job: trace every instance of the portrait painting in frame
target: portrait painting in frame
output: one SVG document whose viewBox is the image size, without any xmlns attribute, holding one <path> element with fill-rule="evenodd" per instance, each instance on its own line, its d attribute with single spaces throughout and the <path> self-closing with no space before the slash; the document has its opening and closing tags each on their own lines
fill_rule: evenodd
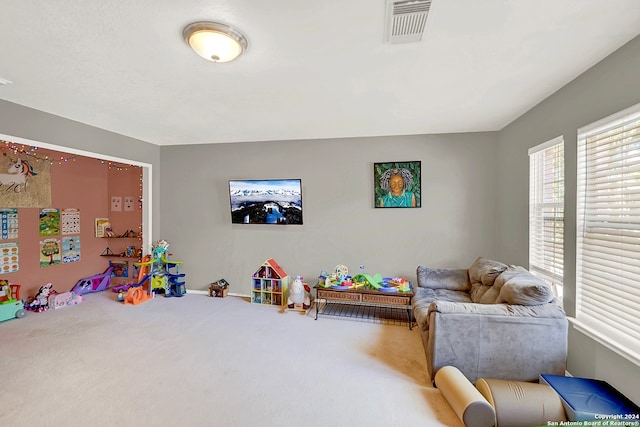
<svg viewBox="0 0 640 427">
<path fill-rule="evenodd" d="M 421 207 L 421 161 L 405 161 L 403 162 L 396 162 L 374 163 L 374 204 L 376 208 L 417 208 Z"/>
</svg>

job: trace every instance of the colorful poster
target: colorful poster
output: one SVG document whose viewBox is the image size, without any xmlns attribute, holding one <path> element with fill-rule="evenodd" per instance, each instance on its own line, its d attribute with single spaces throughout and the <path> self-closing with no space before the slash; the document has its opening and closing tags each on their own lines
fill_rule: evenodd
<svg viewBox="0 0 640 427">
<path fill-rule="evenodd" d="M 80 261 L 80 235 L 74 236 L 68 236 L 62 238 L 62 264 L 69 263 Z"/>
<path fill-rule="evenodd" d="M 14 242 L 10 243 L 0 243 L 0 274 L 3 274 L 17 272 L 19 269 L 18 243 Z"/>
<path fill-rule="evenodd" d="M 41 209 L 39 217 L 39 236 L 44 237 L 51 236 L 60 234 L 61 227 L 60 218 L 60 213 L 59 209 L 51 208 L 47 208 L 45 209 Z"/>
<path fill-rule="evenodd" d="M 54 265 L 57 265 L 61 263 L 61 244 L 59 239 L 51 238 L 40 241 L 40 267 L 46 267 Z"/>
<path fill-rule="evenodd" d="M 1 232 L 0 237 L 2 240 L 13 239 L 18 239 L 18 209 L 14 208 L 15 209 L 0 209 L 0 214 Z"/>
<path fill-rule="evenodd" d="M 61 214 L 62 230 L 62 235 L 79 234 L 80 232 L 80 213 L 78 209 L 72 208 L 67 208 L 62 210 Z"/>
<path fill-rule="evenodd" d="M 7 173 L 0 173 L 0 206 L 7 207 L 38 207 L 51 205 L 50 162 L 46 161 L 39 161 L 32 158 L 28 159 L 12 158 L 9 155 L 0 157 L 0 171 L 7 171 Z"/>
<path fill-rule="evenodd" d="M 114 277 L 128 277 L 128 261 L 124 260 L 123 261 L 119 260 L 110 260 L 109 263 L 110 267 L 113 267 L 113 270 L 111 274 Z"/>
</svg>

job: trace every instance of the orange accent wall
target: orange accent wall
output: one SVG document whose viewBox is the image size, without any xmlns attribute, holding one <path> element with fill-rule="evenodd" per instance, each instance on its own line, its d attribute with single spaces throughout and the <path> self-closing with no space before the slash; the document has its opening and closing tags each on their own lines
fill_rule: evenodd
<svg viewBox="0 0 640 427">
<path fill-rule="evenodd" d="M 99 256 L 108 245 L 115 252 L 130 243 L 140 247 L 140 240 L 116 240 L 96 238 L 94 232 L 94 221 L 96 217 L 110 217 L 114 233 L 122 233 L 129 228 L 139 233 L 142 217 L 139 201 L 141 194 L 141 168 L 128 165 L 115 165 L 86 157 L 78 157 L 59 164 L 54 162 L 51 166 L 51 205 L 41 208 L 74 208 L 80 210 L 80 261 L 71 263 L 40 267 L 39 242 L 47 237 L 39 237 L 39 218 L 40 208 L 18 208 L 18 239 L 0 240 L 0 242 L 19 242 L 19 272 L 0 274 L 0 278 L 22 285 L 21 294 L 23 299 L 33 296 L 42 285 L 51 282 L 55 290 L 59 292 L 69 291 L 79 279 L 104 272 L 109 265 L 109 258 Z M 111 195 L 120 196 L 135 196 L 134 212 L 110 212 Z M 59 158 L 58 153 L 49 151 L 51 158 Z M 45 156 L 45 150 L 40 150 L 38 155 Z M 61 240 L 63 235 L 51 236 Z"/>
</svg>

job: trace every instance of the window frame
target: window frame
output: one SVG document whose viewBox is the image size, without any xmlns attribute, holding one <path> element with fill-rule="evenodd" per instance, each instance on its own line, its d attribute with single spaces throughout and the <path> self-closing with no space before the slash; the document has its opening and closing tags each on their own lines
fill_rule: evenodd
<svg viewBox="0 0 640 427">
<path fill-rule="evenodd" d="M 636 201 L 640 196 L 640 103 L 624 110 L 578 129 L 577 148 L 576 229 L 576 296 L 574 325 L 577 329 L 634 363 L 640 366 L 640 331 L 640 318 L 636 314 L 640 309 L 640 204 Z"/>
<path fill-rule="evenodd" d="M 529 160 L 529 271 L 542 278 L 553 287 L 555 296 L 562 300 L 563 293 L 564 270 L 565 184 L 565 153 L 563 136 L 559 136 L 528 150 Z"/>
</svg>

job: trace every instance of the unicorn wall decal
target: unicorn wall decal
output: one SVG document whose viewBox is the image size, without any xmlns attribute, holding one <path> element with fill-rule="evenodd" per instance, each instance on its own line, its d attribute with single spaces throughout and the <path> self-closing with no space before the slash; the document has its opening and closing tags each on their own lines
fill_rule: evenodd
<svg viewBox="0 0 640 427">
<path fill-rule="evenodd" d="M 7 171 L 7 174 L 0 174 L 0 187 L 4 192 L 11 189 L 15 192 L 22 192 L 21 188 L 26 189 L 26 184 L 29 177 L 34 176 L 38 174 L 27 160 L 23 160 L 19 158 L 15 160 L 12 159 Z"/>
</svg>

